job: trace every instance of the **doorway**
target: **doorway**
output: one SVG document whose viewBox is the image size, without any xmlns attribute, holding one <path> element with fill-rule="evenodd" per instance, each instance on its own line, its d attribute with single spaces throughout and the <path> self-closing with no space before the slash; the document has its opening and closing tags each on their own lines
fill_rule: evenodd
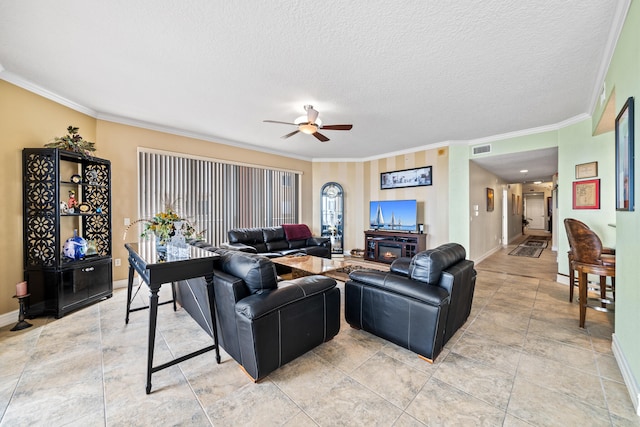
<svg viewBox="0 0 640 427">
<path fill-rule="evenodd" d="M 546 230 L 546 204 L 544 199 L 544 195 L 527 195 L 525 199 L 524 214 L 529 222 L 528 229 L 537 230 Z"/>
</svg>

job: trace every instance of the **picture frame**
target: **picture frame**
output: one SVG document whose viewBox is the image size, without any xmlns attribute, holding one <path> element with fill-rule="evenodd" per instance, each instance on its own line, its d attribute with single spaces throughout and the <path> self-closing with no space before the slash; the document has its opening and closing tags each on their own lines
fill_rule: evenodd
<svg viewBox="0 0 640 427">
<path fill-rule="evenodd" d="M 575 166 L 575 178 L 577 179 L 594 178 L 598 176 L 598 161 L 590 162 L 589 163 L 579 164 Z"/>
<path fill-rule="evenodd" d="M 520 195 L 517 195 L 517 214 L 520 215 L 522 214 L 522 206 L 520 200 Z"/>
<path fill-rule="evenodd" d="M 512 211 L 512 215 L 517 215 L 518 211 L 517 205 L 516 202 L 516 196 L 515 194 L 511 194 Z"/>
<path fill-rule="evenodd" d="M 382 190 L 389 189 L 425 186 L 432 186 L 432 166 L 423 166 L 423 167 L 380 173 L 380 187 Z"/>
<path fill-rule="evenodd" d="M 486 188 L 486 193 L 487 211 L 490 212 L 494 210 L 494 201 L 495 201 L 493 188 Z"/>
<path fill-rule="evenodd" d="M 616 211 L 634 211 L 635 207 L 634 200 L 634 98 L 629 96 L 615 120 L 615 147 L 616 193 Z"/>
<path fill-rule="evenodd" d="M 573 209 L 600 209 L 600 179 L 591 179 L 593 180 L 573 181 Z"/>
</svg>

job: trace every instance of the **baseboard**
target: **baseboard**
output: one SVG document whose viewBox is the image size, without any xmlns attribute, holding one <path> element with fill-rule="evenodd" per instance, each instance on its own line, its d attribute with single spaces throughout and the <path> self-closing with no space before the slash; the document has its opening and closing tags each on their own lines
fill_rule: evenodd
<svg viewBox="0 0 640 427">
<path fill-rule="evenodd" d="M 0 328 L 8 325 L 13 324 L 18 322 L 18 310 L 13 310 L 15 311 L 0 314 Z M 127 278 L 122 280 L 114 281 L 113 284 L 113 289 L 126 288 L 128 283 Z M 133 282 L 137 284 L 137 281 Z"/>
<path fill-rule="evenodd" d="M 640 416 L 640 386 L 634 377 L 626 358 L 620 346 L 615 333 L 612 336 L 612 350 L 622 375 L 637 415 Z"/>
<path fill-rule="evenodd" d="M 19 310 L 15 309 L 17 310 L 0 315 L 0 327 L 2 327 L 13 324 L 17 323 L 18 321 Z"/>
<path fill-rule="evenodd" d="M 558 273 L 556 277 L 556 282 L 569 286 L 569 277 L 566 275 L 560 274 Z"/>
<path fill-rule="evenodd" d="M 503 248 L 502 247 L 501 245 L 494 248 L 480 257 L 473 260 L 476 265 L 493 254 Z"/>
<path fill-rule="evenodd" d="M 113 281 L 113 289 L 126 288 L 128 283 L 128 279 L 122 279 L 124 280 Z"/>
</svg>

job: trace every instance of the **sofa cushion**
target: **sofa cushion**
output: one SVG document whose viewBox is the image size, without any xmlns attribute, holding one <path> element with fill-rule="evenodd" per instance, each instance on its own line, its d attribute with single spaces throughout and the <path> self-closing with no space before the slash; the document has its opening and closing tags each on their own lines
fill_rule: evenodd
<svg viewBox="0 0 640 427">
<path fill-rule="evenodd" d="M 409 267 L 409 278 L 431 284 L 438 284 L 443 270 L 459 261 L 464 260 L 466 256 L 466 252 L 463 246 L 456 243 L 449 243 L 440 246 L 434 249 L 426 250 L 415 255 L 411 260 Z"/>
<path fill-rule="evenodd" d="M 228 238 L 230 243 L 242 243 L 252 245 L 259 243 L 263 243 L 263 235 L 261 229 L 238 228 L 228 231 Z"/>
<path fill-rule="evenodd" d="M 271 260 L 263 256 L 255 255 L 243 252 L 229 250 L 231 251 L 217 251 L 221 256 L 221 267 L 224 272 L 232 275 L 243 280 L 252 294 L 259 293 L 265 290 L 273 289 L 277 288 L 277 276 L 275 266 Z"/>
<path fill-rule="evenodd" d="M 262 242 L 267 243 L 281 241 L 285 241 L 285 235 L 284 230 L 280 227 L 267 227 L 262 229 Z"/>
<path fill-rule="evenodd" d="M 291 241 L 294 240 L 303 240 L 312 237 L 312 233 L 306 224 L 283 224 L 282 228 L 285 234 L 287 240 Z"/>
<path fill-rule="evenodd" d="M 305 240 L 293 240 L 288 242 L 289 248 L 294 249 L 299 249 L 303 248 L 307 246 L 307 241 Z"/>
</svg>

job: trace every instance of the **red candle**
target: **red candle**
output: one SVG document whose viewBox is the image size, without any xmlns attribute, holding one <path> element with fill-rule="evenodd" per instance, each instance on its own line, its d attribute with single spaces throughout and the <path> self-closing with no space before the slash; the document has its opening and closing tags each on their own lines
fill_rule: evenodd
<svg viewBox="0 0 640 427">
<path fill-rule="evenodd" d="M 21 297 L 19 296 L 23 296 L 27 294 L 27 283 L 28 282 L 24 281 L 19 283 L 16 285 L 16 296 Z"/>
</svg>

